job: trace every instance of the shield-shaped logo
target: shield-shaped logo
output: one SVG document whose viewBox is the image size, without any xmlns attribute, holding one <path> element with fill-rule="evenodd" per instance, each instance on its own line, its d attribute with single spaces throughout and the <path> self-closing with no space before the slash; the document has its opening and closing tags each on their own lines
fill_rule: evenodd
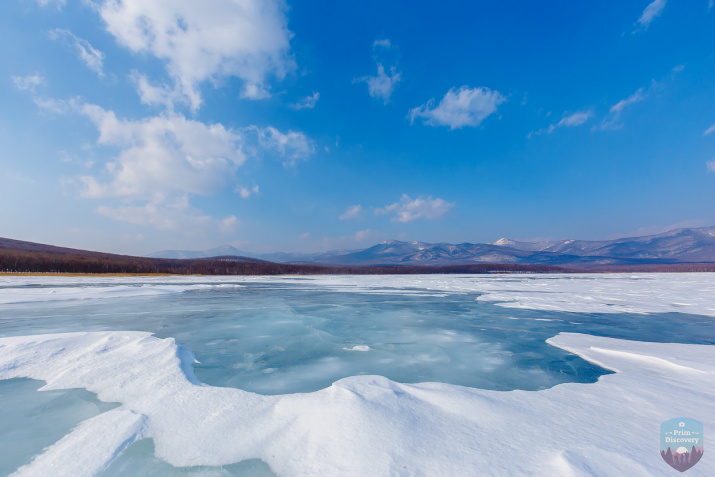
<svg viewBox="0 0 715 477">
<path fill-rule="evenodd" d="M 703 424 L 696 420 L 689 418 L 675 418 L 661 423 L 660 443 L 661 456 L 667 463 L 678 471 L 683 472 L 694 466 L 702 458 L 703 452 Z"/>
</svg>

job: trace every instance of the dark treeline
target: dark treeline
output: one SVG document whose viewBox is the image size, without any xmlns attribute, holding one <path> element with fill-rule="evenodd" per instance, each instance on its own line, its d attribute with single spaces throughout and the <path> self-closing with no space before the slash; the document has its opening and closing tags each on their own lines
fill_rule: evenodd
<svg viewBox="0 0 715 477">
<path fill-rule="evenodd" d="M 249 262 L 208 259 L 192 259 L 184 260 L 137 257 L 94 253 L 90 256 L 66 253 L 63 254 L 5 249 L 0 251 L 0 272 L 104 274 L 118 274 L 149 273 L 191 275 L 283 275 L 287 274 L 306 275 L 333 274 L 444 274 L 471 273 L 512 273 L 521 272 L 544 273 L 556 273 L 569 271 L 560 267 L 507 264 L 473 264 L 435 267 L 427 266 L 358 266 L 354 267 L 284 264 L 268 262 Z"/>
<path fill-rule="evenodd" d="M 664 264 L 659 264 L 608 265 L 593 266 L 586 268 L 580 268 L 572 271 L 579 272 L 598 272 L 617 273 L 621 272 L 626 273 L 639 272 L 660 273 L 676 273 L 699 272 L 715 272 L 715 263 L 674 263 Z"/>
</svg>

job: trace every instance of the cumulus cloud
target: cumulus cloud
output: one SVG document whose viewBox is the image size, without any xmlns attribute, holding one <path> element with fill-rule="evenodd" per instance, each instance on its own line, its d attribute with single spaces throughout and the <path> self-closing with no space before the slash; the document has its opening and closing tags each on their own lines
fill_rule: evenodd
<svg viewBox="0 0 715 477">
<path fill-rule="evenodd" d="M 291 107 L 297 110 L 304 109 L 313 109 L 320 97 L 320 92 L 315 92 L 311 95 L 307 96 L 296 103 L 292 104 Z"/>
<path fill-rule="evenodd" d="M 349 207 L 344 213 L 339 216 L 339 220 L 345 220 L 356 219 L 360 217 L 363 211 L 362 205 L 354 205 Z"/>
<path fill-rule="evenodd" d="M 110 182 L 101 182 L 90 176 L 81 178 L 85 188 L 83 195 L 90 197 L 127 197 L 145 199 L 153 199 L 181 194 L 209 195 L 224 186 L 237 167 L 246 160 L 241 147 L 242 134 L 218 124 L 207 124 L 186 118 L 178 114 L 168 114 L 137 120 L 120 119 L 112 112 L 92 104 L 77 104 L 77 109 L 94 123 L 99 132 L 98 144 L 120 148 L 120 152 L 114 161 L 107 163 L 106 171 L 111 178 Z"/>
<path fill-rule="evenodd" d="M 574 127 L 582 125 L 590 119 L 593 115 L 593 111 L 579 111 L 565 116 L 558 122 L 550 125 L 546 128 L 530 133 L 527 137 L 531 137 L 535 135 L 547 134 L 551 134 L 555 129 L 563 127 Z"/>
<path fill-rule="evenodd" d="M 284 165 L 291 166 L 295 165 L 298 160 L 304 159 L 313 154 L 315 150 L 314 143 L 303 133 L 290 130 L 285 134 L 273 127 L 259 128 L 248 128 L 254 130 L 258 133 L 259 144 L 262 148 L 277 155 L 283 159 Z"/>
<path fill-rule="evenodd" d="M 620 120 L 621 113 L 627 108 L 635 103 L 643 101 L 648 96 L 648 91 L 641 87 L 632 94 L 626 98 L 621 100 L 612 106 L 609 111 L 609 115 L 604 118 L 600 126 L 601 129 L 617 129 L 622 127 L 623 125 Z"/>
<path fill-rule="evenodd" d="M 422 118 L 424 123 L 431 126 L 447 126 L 453 130 L 468 126 L 476 127 L 487 117 L 496 112 L 498 106 L 507 100 L 500 92 L 484 87 L 471 88 L 465 85 L 458 89 L 452 88 L 448 91 L 436 107 L 434 98 L 421 106 L 411 109 L 408 114 L 411 124 L 417 118 Z"/>
<path fill-rule="evenodd" d="M 645 8 L 637 22 L 640 28 L 640 29 L 647 30 L 650 24 L 655 18 L 661 14 L 666 5 L 667 0 L 655 0 Z"/>
<path fill-rule="evenodd" d="M 711 133 L 715 132 L 715 124 L 712 125 L 704 131 L 704 135 L 706 136 L 711 134 Z"/>
<path fill-rule="evenodd" d="M 75 52 L 80 60 L 89 68 L 100 76 L 103 76 L 103 68 L 104 54 L 100 51 L 92 46 L 88 41 L 78 37 L 68 30 L 60 29 L 55 29 L 48 32 L 51 40 L 60 41 Z"/>
<path fill-rule="evenodd" d="M 440 198 L 432 199 L 431 196 L 412 199 L 407 194 L 403 194 L 400 201 L 375 210 L 375 215 L 383 215 L 394 214 L 390 221 L 405 223 L 419 218 L 434 219 L 441 219 L 455 204 L 446 201 Z"/>
<path fill-rule="evenodd" d="M 167 71 L 178 91 L 185 96 L 193 109 L 197 109 L 202 101 L 199 87 L 202 82 L 232 75 L 244 81 L 243 97 L 257 99 L 269 95 L 266 81 L 271 76 L 281 79 L 295 67 L 289 53 L 292 34 L 288 29 L 284 2 L 280 0 L 214 0 L 209 3 L 178 0 L 166 0 L 159 2 L 150 2 L 143 0 L 98 0 L 97 8 L 108 30 L 120 44 L 137 53 L 148 53 L 165 62 Z M 171 91 L 175 87 L 165 87 Z"/>
<path fill-rule="evenodd" d="M 391 49 L 392 45 L 389 39 L 379 39 L 374 41 L 373 46 L 375 53 L 374 57 L 377 64 L 377 74 L 374 76 L 365 76 L 353 79 L 353 83 L 366 83 L 368 87 L 368 92 L 371 97 L 382 100 L 386 104 L 387 104 L 396 86 L 401 80 L 401 73 L 397 71 L 396 65 L 391 66 L 387 73 L 383 61 L 378 61 L 378 56 L 383 56 L 382 53 L 378 55 L 378 49 L 387 50 Z"/>
<path fill-rule="evenodd" d="M 13 76 L 12 79 L 14 84 L 17 89 L 33 92 L 37 86 L 46 84 L 44 77 L 37 75 L 30 75 L 26 76 Z"/>
</svg>

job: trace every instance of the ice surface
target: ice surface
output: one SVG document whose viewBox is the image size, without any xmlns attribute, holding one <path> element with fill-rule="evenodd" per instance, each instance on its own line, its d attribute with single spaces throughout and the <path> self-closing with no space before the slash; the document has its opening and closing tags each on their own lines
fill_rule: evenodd
<svg viewBox="0 0 715 477">
<path fill-rule="evenodd" d="M 95 395 L 83 389 L 61 390 L 36 392 L 45 382 L 27 379 L 11 379 L 0 381 L 0 475 L 7 476 L 23 465 L 28 464 L 34 456 L 60 439 L 83 421 L 118 406 L 117 404 L 98 401 Z"/>
<path fill-rule="evenodd" d="M 671 470 L 647 439 L 657 443 L 660 421 L 683 414 L 713 425 L 713 347 L 695 344 L 715 344 L 715 274 L 624 275 L 556 275 L 360 277 L 312 277 L 0 278 L 0 379 L 25 376 L 47 382 L 49 393 L 75 393 L 86 388 L 104 402 L 123 404 L 94 418 L 94 412 L 50 429 L 45 444 L 24 443 L 19 447 L 38 456 L 16 461 L 22 473 L 82 474 L 131 475 L 232 475 L 236 473 L 292 475 L 623 475 L 664 475 Z M 17 434 L 22 421 L 0 409 L 0 444 Z M 688 472 L 693 475 L 714 475 L 706 458 Z M 51 420 L 66 404 L 48 405 L 36 411 Z M 611 375 L 575 355 L 619 372 Z M 10 395 L 39 395 L 30 389 Z M 622 339 L 681 343 L 641 343 Z"/>
<path fill-rule="evenodd" d="M 0 278 L 0 305 L 5 304 L 104 298 L 122 298 L 144 296 L 152 296 L 181 293 L 187 291 L 207 288 L 230 287 L 241 287 L 236 283 L 195 283 L 196 277 L 191 277 L 187 281 L 185 277 L 94 277 L 90 278 L 84 277 L 20 276 L 5 276 Z"/>
<path fill-rule="evenodd" d="M 377 293 L 415 293 L 421 289 L 431 293 L 438 292 L 461 293 L 482 293 L 478 300 L 494 303 L 501 307 L 585 313 L 654 313 L 675 312 L 715 316 L 715 276 L 710 273 L 681 273 L 655 274 L 576 274 L 540 275 L 442 275 L 394 276 L 325 276 L 303 278 L 308 283 L 337 291 Z"/>
<path fill-rule="evenodd" d="M 0 338 L 0 379 L 27 377 L 47 381 L 46 389 L 85 388 L 103 400 L 123 403 L 121 407 L 85 421 L 20 472 L 43 468 L 57 454 L 68 467 L 54 467 L 53 475 L 83 474 L 74 463 L 91 473 L 110 464 L 128 443 L 143 436 L 153 438 L 157 456 L 175 466 L 224 465 L 251 459 L 263 459 L 279 475 L 473 475 L 483 473 L 506 475 L 671 475 L 657 451 L 660 422 L 685 411 L 711 429 L 715 424 L 715 354 L 710 346 L 636 342 L 576 334 L 560 334 L 548 342 L 617 372 L 590 384 L 565 384 L 541 391 L 490 391 L 439 383 L 400 384 L 378 376 L 359 376 L 342 379 L 326 389 L 312 393 L 266 396 L 233 389 L 200 385 L 190 371 L 193 356 L 170 339 L 160 339 L 143 332 L 96 332 Z M 714 475 L 715 461 L 705 459 L 690 471 L 692 475 Z M 83 444 L 91 435 L 116 437 L 95 440 L 87 450 Z"/>
<path fill-rule="evenodd" d="M 715 278 L 709 273 L 677 273 L 663 274 L 646 274 L 466 275 L 396 275 L 372 276 L 261 277 L 113 277 L 88 279 L 79 277 L 0 277 L 0 304 L 26 302 L 138 296 L 169 294 L 212 287 L 234 287 L 249 283 L 266 283 L 278 285 L 299 284 L 338 291 L 380 294 L 396 294 L 431 296 L 443 296 L 447 293 L 481 293 L 480 300 L 492 302 L 503 307 L 586 313 L 652 313 L 675 312 L 715 316 L 715 303 L 711 298 L 715 293 Z"/>
</svg>

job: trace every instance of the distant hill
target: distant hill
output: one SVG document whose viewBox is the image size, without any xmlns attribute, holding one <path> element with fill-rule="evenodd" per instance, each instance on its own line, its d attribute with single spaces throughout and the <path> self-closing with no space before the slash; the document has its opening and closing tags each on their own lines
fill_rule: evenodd
<svg viewBox="0 0 715 477">
<path fill-rule="evenodd" d="M 600 269 L 611 266 L 667 265 L 693 263 L 715 263 L 715 227 L 700 228 L 683 228 L 656 235 L 624 238 L 607 241 L 565 240 L 550 242 L 544 241 L 536 243 L 510 240 L 503 238 L 493 243 L 463 243 L 459 244 L 411 242 L 389 240 L 363 250 L 349 251 L 335 251 L 318 254 L 300 254 L 278 253 L 266 255 L 251 254 L 233 249 L 237 254 L 283 263 L 296 263 L 338 266 L 380 266 L 384 265 L 417 266 L 443 266 L 488 263 L 559 266 L 574 268 Z M 232 247 L 227 246 L 202 252 L 172 251 L 159 252 L 151 255 L 156 257 L 199 256 L 208 256 L 216 250 Z"/>
<path fill-rule="evenodd" d="M 380 267 L 364 266 L 353 267 L 347 266 L 328 266 L 316 264 L 296 264 L 276 263 L 253 258 L 231 255 L 224 255 L 202 258 L 177 259 L 167 258 L 139 257 L 80 250 L 9 239 L 0 238 L 0 272 L 77 273 L 110 274 L 149 273 L 189 275 L 276 275 L 361 274 L 423 274 L 446 273 L 503 273 L 516 272 L 555 273 L 567 271 L 558 267 L 505 264 L 484 264 L 454 265 L 442 267 L 407 267 L 385 266 Z"/>
</svg>

